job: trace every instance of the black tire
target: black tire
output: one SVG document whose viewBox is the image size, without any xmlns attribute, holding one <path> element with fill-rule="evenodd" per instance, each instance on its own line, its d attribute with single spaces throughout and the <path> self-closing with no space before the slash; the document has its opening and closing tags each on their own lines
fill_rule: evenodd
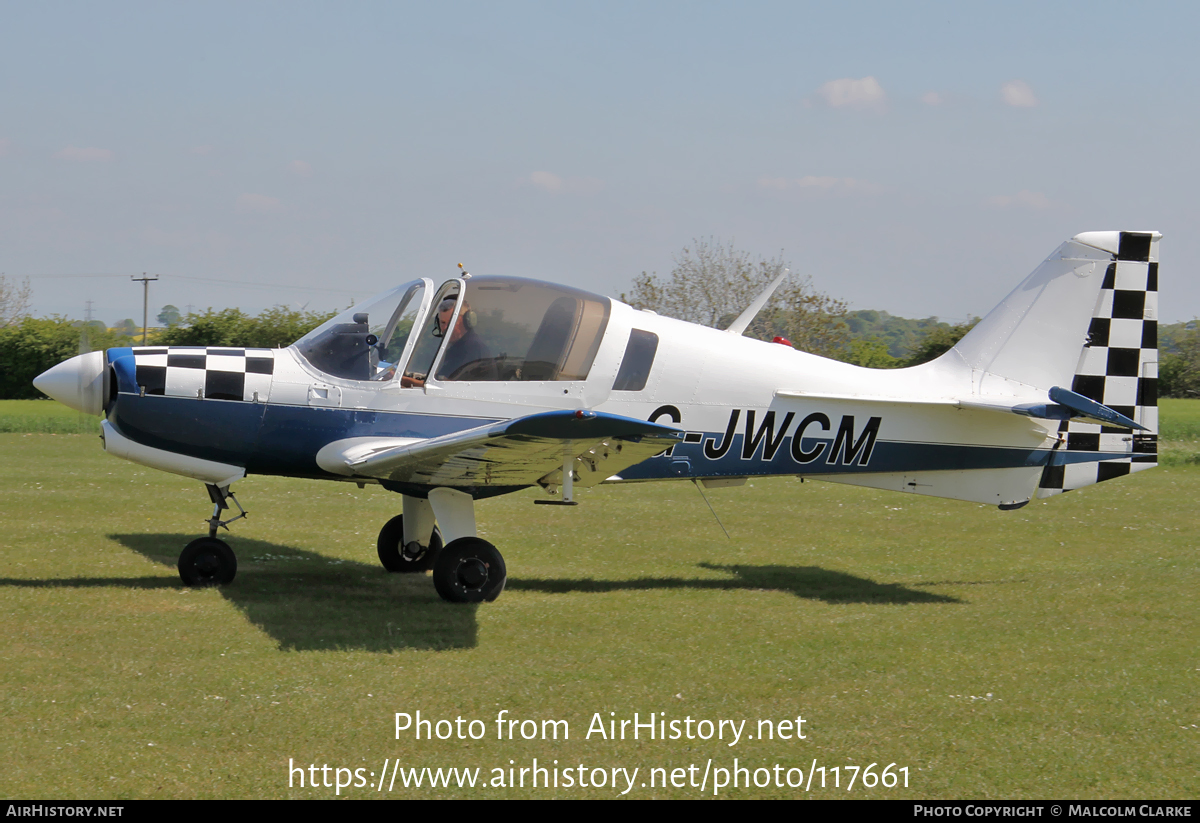
<svg viewBox="0 0 1200 823">
<path fill-rule="evenodd" d="M 475 603 L 494 600 L 502 593 L 506 580 L 506 569 L 503 558 L 494 545 L 477 537 L 464 537 L 452 542 L 443 549 L 434 561 L 433 570 L 434 585 L 439 595 L 446 601 L 458 603 Z"/>
<path fill-rule="evenodd" d="M 406 554 L 403 547 L 403 515 L 398 515 L 386 523 L 380 531 L 377 541 L 377 554 L 382 565 L 389 572 L 407 573 L 422 572 L 431 568 L 434 560 L 442 549 L 443 541 L 439 529 L 435 526 L 431 535 L 430 544 L 414 557 Z"/>
<path fill-rule="evenodd" d="M 183 583 L 190 587 L 203 587 L 229 584 L 237 574 L 237 562 L 235 554 L 225 542 L 216 538 L 203 537 L 190 542 L 181 553 L 178 562 L 178 570 Z"/>
</svg>

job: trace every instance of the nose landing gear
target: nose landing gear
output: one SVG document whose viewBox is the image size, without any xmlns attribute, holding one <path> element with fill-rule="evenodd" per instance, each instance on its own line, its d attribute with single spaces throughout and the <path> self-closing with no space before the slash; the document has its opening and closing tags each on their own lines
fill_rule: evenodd
<svg viewBox="0 0 1200 823">
<path fill-rule="evenodd" d="M 229 545 L 216 537 L 217 528 L 228 528 L 229 523 L 246 517 L 247 513 L 241 506 L 228 486 L 221 487 L 206 483 L 206 488 L 214 505 L 213 515 L 208 521 L 210 535 L 195 540 L 188 544 L 179 556 L 178 569 L 182 582 L 188 587 L 200 587 L 229 584 L 234 578 L 238 569 L 236 557 Z M 220 519 L 221 512 L 228 509 L 227 500 L 232 500 L 240 512 L 238 516 L 225 520 Z"/>
<path fill-rule="evenodd" d="M 184 584 L 190 587 L 202 587 L 228 584 L 234 579 L 237 569 L 236 556 L 228 545 L 220 539 L 208 537 L 201 537 L 188 544 L 180 555 L 178 562 L 179 573 Z"/>
</svg>

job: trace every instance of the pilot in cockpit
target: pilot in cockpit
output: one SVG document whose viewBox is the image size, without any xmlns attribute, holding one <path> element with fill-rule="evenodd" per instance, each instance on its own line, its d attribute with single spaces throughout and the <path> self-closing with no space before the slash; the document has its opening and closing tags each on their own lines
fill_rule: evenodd
<svg viewBox="0 0 1200 823">
<path fill-rule="evenodd" d="M 449 335 L 446 351 L 438 367 L 437 376 L 438 380 L 457 379 L 495 380 L 494 364 L 490 350 L 476 330 L 477 316 L 468 303 L 464 303 L 458 319 Z M 443 333 L 453 313 L 455 298 L 447 298 L 438 306 L 437 321 Z"/>
<path fill-rule="evenodd" d="M 433 337 L 446 339 L 446 348 L 436 375 L 438 380 L 496 380 L 496 367 L 489 348 L 476 330 L 477 317 L 468 304 L 464 304 L 454 327 L 447 332 L 457 301 L 456 295 L 449 295 L 442 300 L 434 312 Z M 424 376 L 411 371 L 402 376 L 401 386 L 420 387 L 425 383 Z"/>
</svg>

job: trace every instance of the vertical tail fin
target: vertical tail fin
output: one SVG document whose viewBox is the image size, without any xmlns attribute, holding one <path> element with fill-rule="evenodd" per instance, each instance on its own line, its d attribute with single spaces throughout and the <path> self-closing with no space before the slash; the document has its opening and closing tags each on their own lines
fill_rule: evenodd
<svg viewBox="0 0 1200 823">
<path fill-rule="evenodd" d="M 1157 346 L 1158 232 L 1095 232 L 1079 235 L 1072 240 L 1108 252 L 1113 256 L 1107 266 L 1070 389 L 1125 415 L 1149 430 L 1143 433 L 1076 420 L 1064 421 L 1059 428 L 1060 444 L 1043 473 L 1037 496 L 1051 496 L 1155 466 L 1157 462 Z"/>
<path fill-rule="evenodd" d="M 1060 423 L 1057 444 L 1040 480 L 1037 495 L 1044 498 L 1157 465 L 1157 330 L 1158 232 L 1087 232 L 1068 240 L 943 358 L 947 367 L 969 369 L 973 394 L 988 397 L 1046 395 L 1053 386 L 1066 387 L 1147 427 L 1145 432 L 1073 419 Z"/>
</svg>

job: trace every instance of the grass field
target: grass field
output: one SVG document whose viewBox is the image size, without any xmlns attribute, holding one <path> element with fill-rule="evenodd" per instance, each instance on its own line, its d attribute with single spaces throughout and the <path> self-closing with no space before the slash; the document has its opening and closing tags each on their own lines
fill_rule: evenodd
<svg viewBox="0 0 1200 823">
<path fill-rule="evenodd" d="M 90 435 L 0 434 L 2 675 L 6 747 L 0 793 L 8 798 L 333 797 L 335 788 L 289 786 L 289 763 L 359 769 L 366 785 L 340 790 L 347 797 L 612 797 L 627 786 L 540 788 L 451 787 L 376 789 L 383 766 L 480 768 L 481 783 L 532 765 L 563 769 L 639 768 L 630 797 L 688 797 L 712 793 L 717 769 L 748 768 L 819 770 L 809 788 L 722 788 L 726 797 L 1195 798 L 1200 790 L 1200 581 L 1196 553 L 1200 467 L 1186 460 L 1006 513 L 974 505 L 780 478 L 708 494 L 733 538 L 727 541 L 694 488 L 683 483 L 604 487 L 583 494 L 575 510 L 534 506 L 528 493 L 486 501 L 477 507 L 481 531 L 504 552 L 511 577 L 499 601 L 473 608 L 440 602 L 427 576 L 386 575 L 374 557 L 374 535 L 400 501 L 381 489 L 254 476 L 238 486 L 250 514 L 228 537 L 241 563 L 236 582 L 220 590 L 184 590 L 173 567 L 180 548 L 202 531 L 210 507 L 200 484 L 107 457 Z M 741 739 L 611 740 L 586 736 L 592 719 L 632 720 L 633 714 L 747 722 Z M 396 740 L 394 713 L 419 711 L 423 718 L 485 721 L 484 739 Z M 567 720 L 568 740 L 496 740 L 496 715 L 516 720 Z M 1200 439 L 1200 404 L 1164 405 L 1163 433 L 1183 445 Z M 908 768 L 908 787 L 846 789 L 851 770 L 873 763 Z M 758 720 L 793 720 L 802 715 L 805 740 L 759 740 Z M 676 769 L 683 786 L 658 785 Z"/>
<path fill-rule="evenodd" d="M 1200 400 L 1165 398 L 1160 400 L 1160 462 L 1165 465 L 1200 464 Z"/>
<path fill-rule="evenodd" d="M 0 400 L 0 433 L 98 434 L 100 429 L 100 418 L 83 414 L 73 410 L 62 404 L 51 400 Z"/>
</svg>

